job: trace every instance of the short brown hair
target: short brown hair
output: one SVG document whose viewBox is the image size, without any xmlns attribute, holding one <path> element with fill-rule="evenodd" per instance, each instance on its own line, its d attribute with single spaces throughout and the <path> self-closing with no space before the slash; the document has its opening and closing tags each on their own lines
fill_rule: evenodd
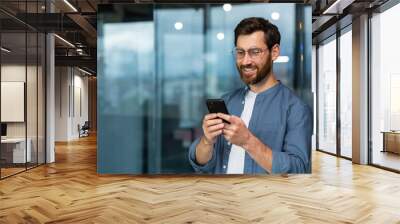
<svg viewBox="0 0 400 224">
<path fill-rule="evenodd" d="M 235 45 L 236 47 L 238 36 L 241 35 L 248 35 L 253 33 L 257 31 L 262 31 L 264 32 L 265 42 L 268 48 L 270 49 L 276 44 L 280 44 L 280 33 L 278 29 L 275 25 L 271 23 L 267 20 L 263 18 L 259 17 L 249 17 L 251 18 L 246 18 L 241 21 L 236 27 L 234 31 L 235 33 Z"/>
</svg>

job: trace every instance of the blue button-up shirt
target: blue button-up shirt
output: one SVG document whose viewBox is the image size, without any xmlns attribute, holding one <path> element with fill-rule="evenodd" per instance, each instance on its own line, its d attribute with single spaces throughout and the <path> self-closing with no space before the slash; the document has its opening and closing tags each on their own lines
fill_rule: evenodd
<svg viewBox="0 0 400 224">
<path fill-rule="evenodd" d="M 311 109 L 288 88 L 279 82 L 278 84 L 262 92 L 257 94 L 252 114 L 248 128 L 257 138 L 272 149 L 272 173 L 311 173 L 311 140 L 313 124 Z M 217 139 L 214 148 L 212 157 L 209 162 L 203 165 L 199 165 L 196 161 L 196 147 L 201 138 L 195 140 L 189 148 L 189 160 L 191 164 L 196 172 L 205 173 L 225 174 L 227 170 L 231 144 L 226 141 L 222 134 Z M 225 95 L 222 97 L 226 103 L 229 113 L 240 117 L 244 107 L 244 102 L 248 87 L 243 87 Z M 269 173 L 263 168 L 254 161 L 246 151 L 245 155 L 244 170 L 244 174 Z"/>
</svg>

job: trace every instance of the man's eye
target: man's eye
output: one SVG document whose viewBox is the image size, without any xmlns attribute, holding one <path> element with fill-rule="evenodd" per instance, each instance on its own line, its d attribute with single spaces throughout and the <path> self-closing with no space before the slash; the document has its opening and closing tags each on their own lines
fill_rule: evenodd
<svg viewBox="0 0 400 224">
<path fill-rule="evenodd" d="M 260 49 L 253 49 L 252 48 L 251 53 L 255 54 L 259 54 L 261 52 Z"/>
</svg>

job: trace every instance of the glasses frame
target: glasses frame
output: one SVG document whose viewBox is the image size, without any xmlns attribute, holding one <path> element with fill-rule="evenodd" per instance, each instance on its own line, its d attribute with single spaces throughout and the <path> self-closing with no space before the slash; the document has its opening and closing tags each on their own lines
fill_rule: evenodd
<svg viewBox="0 0 400 224">
<path fill-rule="evenodd" d="M 262 48 L 253 47 L 246 50 L 239 48 L 235 47 L 232 51 L 232 53 L 234 56 L 236 60 L 243 60 L 246 56 L 247 53 L 251 59 L 254 60 L 260 58 L 262 54 L 268 50 L 270 49 L 266 48 L 268 47 Z M 239 57 L 238 54 L 238 50 L 244 51 L 244 55 Z M 260 52 L 254 53 L 256 52 L 252 52 L 256 50 Z"/>
</svg>

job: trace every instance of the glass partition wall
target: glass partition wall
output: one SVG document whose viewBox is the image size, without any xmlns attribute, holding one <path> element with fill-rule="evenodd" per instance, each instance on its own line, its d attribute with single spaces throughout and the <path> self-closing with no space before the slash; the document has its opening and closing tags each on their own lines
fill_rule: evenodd
<svg viewBox="0 0 400 224">
<path fill-rule="evenodd" d="M 42 1 L 35 1 L 27 3 L 25 0 L 18 2 L 18 8 L 23 13 L 18 13 L 14 16 L 6 11 L 0 10 L 0 40 L 1 54 L 0 59 L 1 103 L 0 107 L 1 115 L 0 174 L 1 179 L 37 166 L 41 164 L 45 163 L 45 68 L 45 34 L 16 18 L 27 13 L 24 12 L 34 13 L 42 11 L 41 5 Z M 0 8 L 1 6 L 6 3 L 0 3 Z"/>
<path fill-rule="evenodd" d="M 353 26 L 349 25 L 318 44 L 316 52 L 317 56 L 316 63 L 318 64 L 317 73 L 317 133 L 317 150 L 349 159 L 353 158 L 352 157 L 352 89 L 352 27 Z"/>
<path fill-rule="evenodd" d="M 373 12 L 369 18 L 370 28 L 368 35 L 370 41 L 369 46 L 369 109 L 369 153 L 368 164 L 400 173 L 400 101 L 398 97 L 400 93 L 400 65 L 397 58 L 400 47 L 398 41 L 400 33 L 393 29 L 400 19 L 400 4 L 393 4 L 389 2 Z M 352 29 L 350 25 L 339 32 L 339 37 L 330 38 L 317 45 L 317 63 L 319 67 L 317 77 L 318 89 L 317 118 L 318 127 L 317 150 L 327 152 L 349 159 L 352 159 L 352 139 L 351 134 L 352 122 L 352 78 Z M 331 85 L 338 85 L 332 88 L 326 83 L 330 78 Z M 338 107 L 333 110 L 331 109 L 336 102 Z M 334 73 L 330 76 L 326 76 L 329 72 Z M 334 48 L 334 44 L 339 45 Z M 338 89 L 337 93 L 332 93 Z M 331 93 L 331 98 L 327 97 Z M 332 122 L 327 122 L 328 118 Z"/>
<path fill-rule="evenodd" d="M 332 37 L 321 43 L 318 48 L 318 90 L 317 88 L 318 96 L 318 145 L 318 149 L 334 154 L 336 154 L 337 145 L 337 140 L 336 136 L 337 132 L 336 117 L 336 101 L 337 89 L 336 84 L 337 80 L 336 63 L 336 36 L 332 36 Z"/>
<path fill-rule="evenodd" d="M 22 171 L 26 169 L 25 159 L 30 156 L 26 154 L 26 110 L 25 104 L 26 82 L 27 67 L 26 64 L 26 31 L 5 33 L 2 29 L 1 38 L 2 53 L 1 60 L 1 114 L 2 136 L 0 148 L 1 150 L 1 177 L 8 176 Z"/>
<path fill-rule="evenodd" d="M 398 4 L 380 13 L 375 14 L 370 18 L 371 24 L 371 69 L 370 86 L 371 90 L 370 97 L 370 138 L 371 142 L 370 157 L 370 161 L 373 165 L 399 172 L 400 172 L 400 101 L 398 97 L 400 96 L 400 65 L 398 61 L 398 54 L 400 47 L 398 41 L 400 34 L 394 27 L 397 27 L 398 21 L 400 21 L 400 4 Z"/>
</svg>

